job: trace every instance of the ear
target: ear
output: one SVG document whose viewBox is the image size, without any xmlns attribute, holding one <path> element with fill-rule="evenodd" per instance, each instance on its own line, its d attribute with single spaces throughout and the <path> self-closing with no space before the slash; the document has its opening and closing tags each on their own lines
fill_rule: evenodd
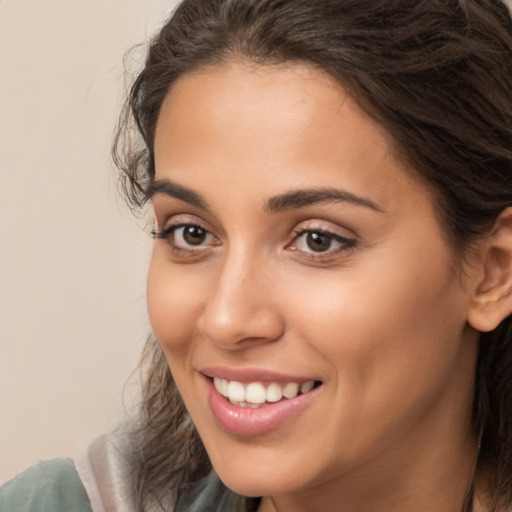
<svg viewBox="0 0 512 512">
<path fill-rule="evenodd" d="M 478 273 L 476 287 L 472 290 L 471 305 L 468 314 L 468 322 L 475 329 L 482 332 L 489 332 L 496 328 L 502 320 L 512 313 L 512 207 L 508 207 L 498 216 L 492 230 L 482 246 L 483 253 L 480 260 L 482 267 Z"/>
</svg>

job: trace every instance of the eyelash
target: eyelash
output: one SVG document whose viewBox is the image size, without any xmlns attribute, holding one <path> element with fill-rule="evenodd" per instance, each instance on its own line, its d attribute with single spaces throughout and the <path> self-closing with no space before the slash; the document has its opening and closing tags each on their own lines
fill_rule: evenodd
<svg viewBox="0 0 512 512">
<path fill-rule="evenodd" d="M 198 228 L 204 232 L 207 236 L 209 235 L 213 237 L 212 233 L 205 227 L 198 223 L 178 223 L 169 226 L 160 231 L 154 229 L 151 233 L 154 239 L 161 239 L 166 240 L 173 252 L 186 255 L 192 253 L 197 254 L 198 250 L 200 250 L 202 246 L 198 245 L 197 248 L 192 248 L 191 249 L 175 244 L 170 238 L 174 233 L 180 229 L 193 228 Z M 193 247 L 193 245 L 189 246 Z"/>
<path fill-rule="evenodd" d="M 292 251 L 296 251 L 302 258 L 315 261 L 327 260 L 352 250 L 356 247 L 356 240 L 344 237 L 324 229 L 317 229 L 310 228 L 306 229 L 298 229 L 293 231 L 293 239 L 286 245 L 285 249 Z M 214 235 L 206 228 L 198 223 L 180 223 L 171 225 L 160 231 L 154 229 L 151 233 L 154 239 L 159 239 L 166 240 L 172 251 L 177 255 L 194 255 L 198 256 L 198 253 L 204 251 L 204 246 L 200 245 L 187 247 L 179 246 L 169 238 L 180 229 L 189 228 L 198 228 L 204 232 L 206 236 L 211 236 L 215 239 Z M 324 251 L 306 251 L 293 248 L 292 245 L 297 243 L 304 235 L 317 235 L 329 237 L 329 243 L 335 242 L 341 245 L 333 250 L 329 248 Z"/>
<path fill-rule="evenodd" d="M 290 244 L 286 245 L 288 249 L 291 244 L 295 243 L 302 237 L 306 235 L 320 235 L 329 237 L 330 243 L 336 242 L 341 245 L 334 249 L 329 249 L 317 252 L 299 251 L 302 257 L 319 261 L 327 259 L 331 259 L 336 256 L 349 251 L 356 247 L 356 240 L 344 237 L 325 229 L 319 229 L 310 228 L 306 229 L 298 229 L 293 232 L 294 236 Z M 290 249 L 291 250 L 298 250 L 296 249 Z"/>
</svg>

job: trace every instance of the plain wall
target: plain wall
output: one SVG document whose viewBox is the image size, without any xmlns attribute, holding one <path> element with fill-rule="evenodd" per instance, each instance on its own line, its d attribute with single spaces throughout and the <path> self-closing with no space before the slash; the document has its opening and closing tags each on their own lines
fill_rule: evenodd
<svg viewBox="0 0 512 512">
<path fill-rule="evenodd" d="M 0 0 L 0 469 L 0 482 L 43 458 L 72 455 L 84 448 L 93 437 L 114 427 L 124 415 L 123 387 L 134 369 L 148 328 L 145 304 L 145 275 L 151 241 L 117 195 L 115 175 L 109 154 L 113 130 L 124 90 L 123 55 L 127 49 L 147 38 L 173 8 L 176 1 L 152 0 Z"/>
</svg>

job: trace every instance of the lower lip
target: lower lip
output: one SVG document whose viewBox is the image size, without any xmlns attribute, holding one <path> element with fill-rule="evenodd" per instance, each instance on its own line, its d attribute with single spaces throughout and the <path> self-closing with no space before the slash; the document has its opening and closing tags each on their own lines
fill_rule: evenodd
<svg viewBox="0 0 512 512">
<path fill-rule="evenodd" d="M 296 417 L 310 405 L 317 395 L 319 387 L 309 392 L 291 399 L 287 399 L 257 408 L 240 407 L 230 403 L 227 399 L 216 390 L 211 379 L 207 378 L 208 396 L 211 409 L 217 421 L 223 428 L 231 433 L 243 436 L 258 436 L 279 429 L 282 425 Z"/>
</svg>

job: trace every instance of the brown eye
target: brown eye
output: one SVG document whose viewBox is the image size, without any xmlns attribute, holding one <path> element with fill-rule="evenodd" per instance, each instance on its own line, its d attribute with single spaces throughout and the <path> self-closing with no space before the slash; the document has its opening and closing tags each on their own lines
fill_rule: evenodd
<svg viewBox="0 0 512 512">
<path fill-rule="evenodd" d="M 331 247 L 332 239 L 330 235 L 324 233 L 312 232 L 308 232 L 306 238 L 306 243 L 308 248 L 315 252 L 322 252 L 327 251 Z"/>
<path fill-rule="evenodd" d="M 205 241 L 207 234 L 206 230 L 196 225 L 189 225 L 182 227 L 183 231 L 182 235 L 185 242 L 190 245 L 201 245 Z"/>
<path fill-rule="evenodd" d="M 295 236 L 291 244 L 286 247 L 289 249 L 299 251 L 307 255 L 308 253 L 312 258 L 315 254 L 319 257 L 327 257 L 337 255 L 349 250 L 355 247 L 356 243 L 355 239 L 349 239 L 332 232 L 320 230 L 305 229 L 300 231 L 295 231 Z"/>
<path fill-rule="evenodd" d="M 192 250 L 196 248 L 201 249 L 204 247 L 211 247 L 217 244 L 214 236 L 206 229 L 196 224 L 179 224 L 175 225 L 172 225 L 159 232 L 154 230 L 153 234 L 154 238 L 159 239 L 166 240 L 172 248 L 176 250 L 187 249 Z"/>
</svg>

